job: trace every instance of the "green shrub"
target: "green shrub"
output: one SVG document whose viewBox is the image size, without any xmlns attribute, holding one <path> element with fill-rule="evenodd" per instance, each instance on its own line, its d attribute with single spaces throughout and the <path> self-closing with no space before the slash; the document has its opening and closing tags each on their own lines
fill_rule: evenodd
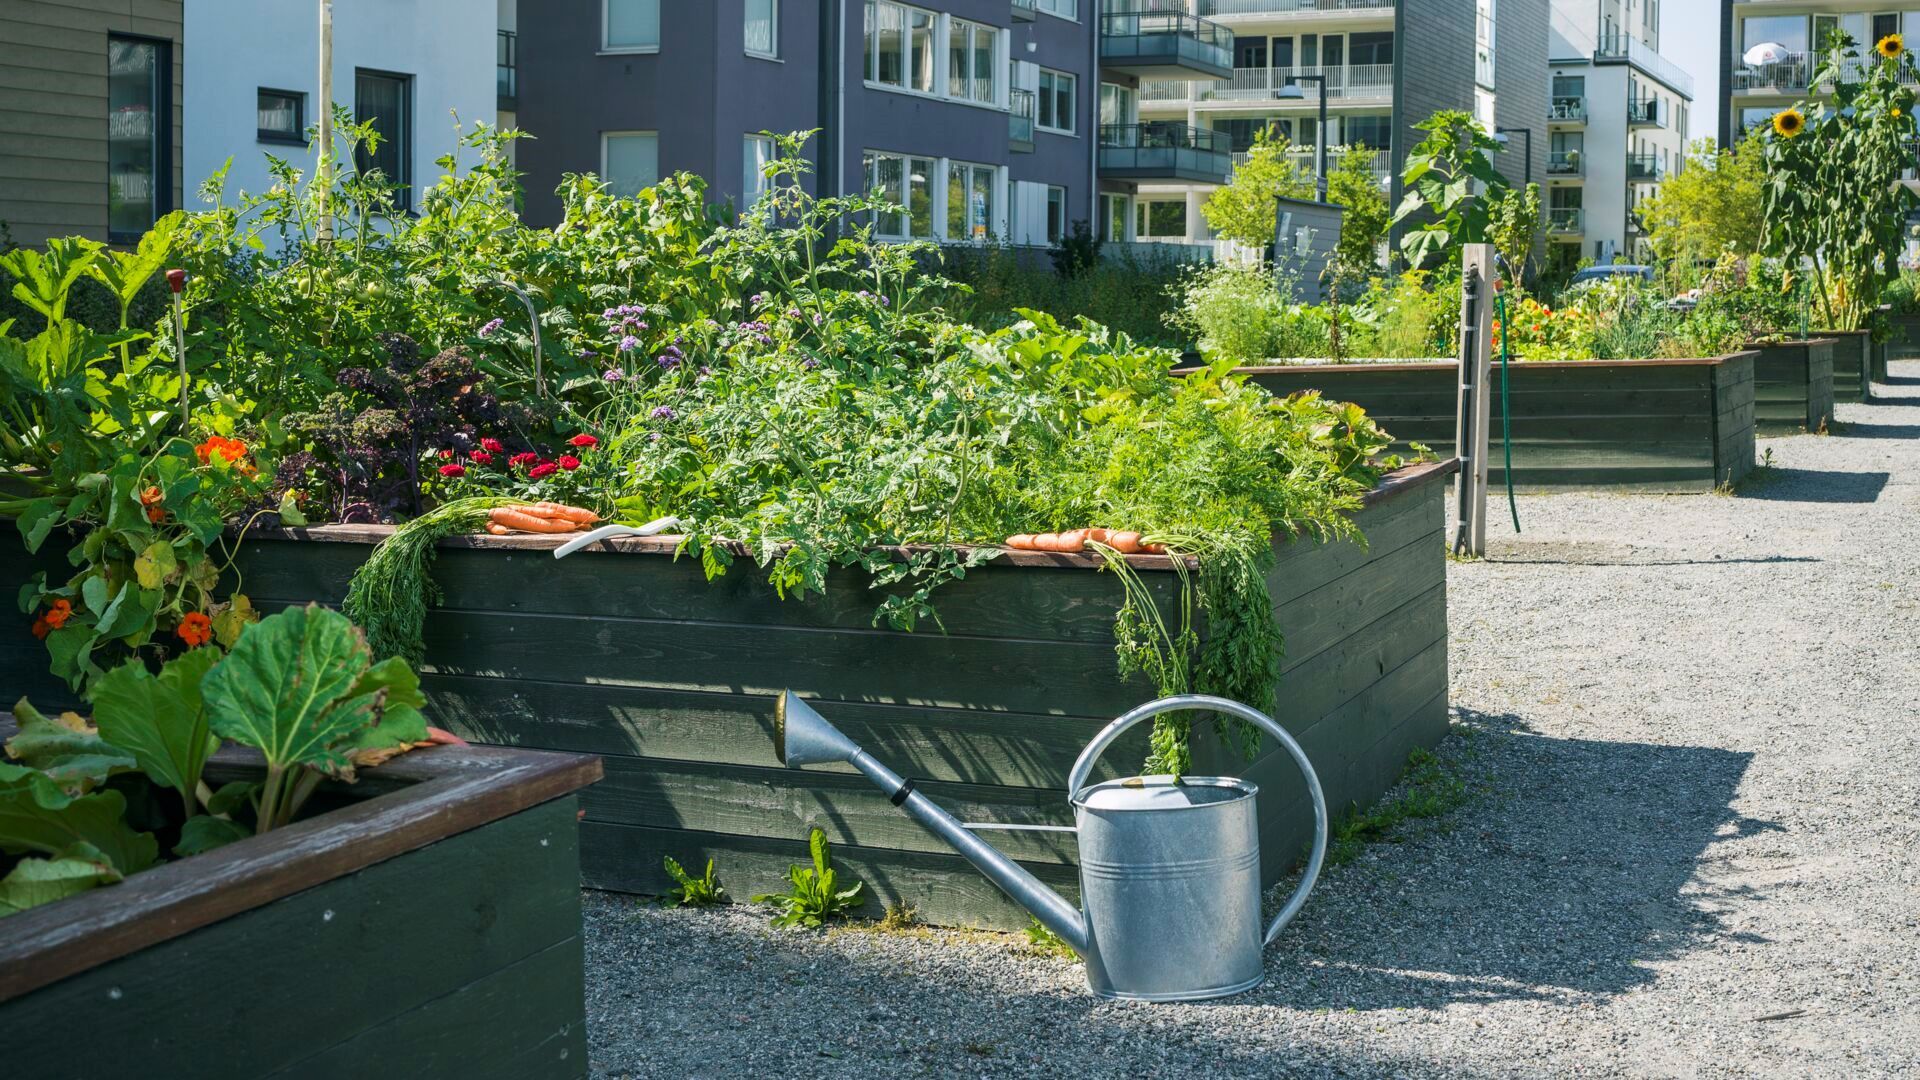
<svg viewBox="0 0 1920 1080">
<path fill-rule="evenodd" d="M 1202 352 L 1246 366 L 1277 359 L 1327 356 L 1330 350 L 1327 313 L 1322 309 L 1295 303 L 1284 295 L 1268 269 L 1221 265 L 1192 270 L 1183 284 L 1183 303 L 1173 322 L 1194 335 Z"/>
<path fill-rule="evenodd" d="M 1068 325 L 1083 317 L 1148 344 L 1185 349 L 1191 342 L 1173 330 L 1165 319 L 1178 303 L 1169 290 L 1178 283 L 1183 268 L 1176 262 L 1109 254 L 1088 263 L 1083 244 L 1061 249 L 1071 255 L 1064 261 L 1077 271 L 1065 277 L 1046 262 L 1007 247 L 949 248 L 940 267 L 945 276 L 967 288 L 955 291 L 941 305 L 958 320 L 990 331 L 1017 323 L 1019 308 L 1041 311 Z"/>
</svg>

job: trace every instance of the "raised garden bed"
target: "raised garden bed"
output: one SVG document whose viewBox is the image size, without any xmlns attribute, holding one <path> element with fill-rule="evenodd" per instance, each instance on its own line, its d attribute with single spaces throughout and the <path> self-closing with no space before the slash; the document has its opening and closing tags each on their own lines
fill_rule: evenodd
<svg viewBox="0 0 1920 1080">
<path fill-rule="evenodd" d="M 588 757 L 482 747 L 436 747 L 402 756 L 336 793 L 342 804 L 323 815 L 0 920 L 0 1024 L 7 1029 L 9 1076 L 342 1076 L 581 1077 L 587 1073 L 575 791 L 599 778 L 599 763 Z M 208 765 L 209 781 L 258 775 L 258 757 L 229 749 Z"/>
<path fill-rule="evenodd" d="M 1871 387 L 1874 375 L 1872 365 L 1875 351 L 1869 331 L 1818 331 L 1822 336 L 1833 340 L 1833 393 L 1836 402 L 1867 402 L 1872 400 Z"/>
<path fill-rule="evenodd" d="M 1822 431 L 1831 423 L 1834 404 L 1834 339 L 1828 338 L 1752 344 L 1748 348 L 1758 354 L 1756 361 L 1756 432 L 1763 437 Z"/>
<path fill-rule="evenodd" d="M 1682 493 L 1703 492 L 1738 482 L 1754 467 L 1755 359 L 1750 352 L 1709 359 L 1514 363 L 1511 367 L 1512 438 L 1515 487 L 1538 491 L 1603 488 Z M 1458 364 L 1452 361 L 1259 367 L 1241 370 L 1277 396 L 1316 388 L 1330 398 L 1358 403 L 1405 446 L 1416 441 L 1447 457 L 1453 455 L 1458 403 Z M 1496 364 L 1492 383 L 1491 473 L 1494 483 L 1504 483 L 1502 373 Z"/>
<path fill-rule="evenodd" d="M 1885 360 L 1890 359 L 1904 359 L 1920 357 L 1920 314 L 1888 314 L 1887 318 L 1889 334 L 1880 358 L 1880 367 L 1876 374 L 1877 378 L 1886 379 Z"/>
<path fill-rule="evenodd" d="M 934 594 L 947 633 L 929 625 L 912 634 L 873 628 L 874 597 L 861 574 L 839 572 L 826 595 L 783 602 L 750 566 L 708 584 L 695 561 L 672 559 L 672 539 L 626 539 L 555 562 L 553 537 L 476 537 L 449 540 L 433 569 L 446 603 L 427 617 L 424 680 L 433 721 L 475 741 L 603 754 L 607 779 L 583 793 L 582 866 L 588 886 L 645 893 L 664 892 L 663 854 L 692 866 L 710 857 L 735 898 L 780 887 L 791 862 L 805 862 L 808 825 L 827 830 L 839 864 L 869 885 L 871 914 L 892 903 L 911 903 L 923 918 L 948 923 L 1025 927 L 1027 915 L 857 775 L 780 768 L 772 741 L 774 695 L 788 687 L 816 701 L 828 718 L 965 820 L 1070 824 L 1062 783 L 1078 750 L 1110 718 L 1157 695 L 1149 681 L 1117 677 L 1112 629 L 1122 586 L 1091 557 L 1011 552 Z M 1370 803 L 1392 783 L 1414 747 L 1434 744 L 1445 732 L 1447 671 L 1443 497 L 1449 462 L 1403 469 L 1383 481 L 1356 519 L 1371 545 L 1282 542 L 1269 583 L 1286 646 L 1276 714 L 1313 753 L 1333 807 Z M 385 528 L 338 526 L 247 540 L 240 561 L 245 590 L 263 610 L 313 600 L 334 604 Z M 1274 761 L 1242 762 L 1197 739 L 1196 766 L 1262 778 L 1269 882 L 1298 856 L 1311 824 L 1296 779 Z M 1070 835 L 1010 832 L 993 838 L 1047 881 L 1071 890 L 1076 877 Z M 1147 584 L 1171 607 L 1179 579 L 1169 558 L 1132 556 Z M 1115 769 L 1135 769 L 1145 756 L 1145 735 L 1107 754 Z M 44 672 L 45 653 L 16 652 Z"/>
</svg>

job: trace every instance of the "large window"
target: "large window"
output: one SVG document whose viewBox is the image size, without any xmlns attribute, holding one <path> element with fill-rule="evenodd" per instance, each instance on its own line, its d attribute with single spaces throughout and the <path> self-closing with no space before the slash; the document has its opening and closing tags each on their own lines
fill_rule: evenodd
<svg viewBox="0 0 1920 1080">
<path fill-rule="evenodd" d="M 871 151 L 862 156 L 868 192 L 874 191 L 903 208 L 899 213 L 882 215 L 876 226 L 876 234 L 889 239 L 929 239 L 934 236 L 933 179 L 936 174 L 936 163 L 933 159 Z"/>
<path fill-rule="evenodd" d="M 1069 134 L 1074 133 L 1077 113 L 1077 81 L 1074 75 L 1042 69 L 1039 74 L 1037 123 L 1041 128 Z"/>
<path fill-rule="evenodd" d="M 658 182 L 659 172 L 658 136 L 656 132 L 607 132 L 602 134 L 602 153 L 601 176 L 615 196 L 629 197 Z"/>
<path fill-rule="evenodd" d="M 995 75 L 1003 69 L 996 62 L 997 32 L 991 27 L 958 19 L 950 19 L 948 50 L 949 54 L 949 80 L 947 94 L 951 97 L 991 104 L 997 100 Z"/>
<path fill-rule="evenodd" d="M 743 166 L 741 210 L 752 208 L 768 190 L 770 183 L 763 170 L 773 161 L 776 151 L 775 141 L 770 136 L 750 134 L 743 137 Z"/>
<path fill-rule="evenodd" d="M 1103 242 L 1123 242 L 1127 241 L 1129 206 L 1129 197 L 1122 194 L 1104 194 L 1099 195 L 1101 211 L 1100 237 Z"/>
<path fill-rule="evenodd" d="M 991 166 L 956 162 L 949 162 L 947 193 L 947 240 L 957 242 L 986 242 L 992 238 L 995 218 L 995 169 Z"/>
<path fill-rule="evenodd" d="M 1132 88 L 1103 82 L 1100 87 L 1100 124 L 1105 125 L 1133 124 L 1137 121 L 1137 110 L 1136 91 Z"/>
<path fill-rule="evenodd" d="M 371 149 L 363 143 L 356 151 L 356 167 L 362 173 L 377 171 L 398 188 L 394 195 L 396 205 L 404 209 L 411 208 L 410 195 L 412 148 L 410 76 L 390 73 L 358 70 L 355 77 L 355 111 L 357 123 L 371 123 L 378 139 Z"/>
<path fill-rule="evenodd" d="M 1183 199 L 1172 200 L 1139 201 L 1136 205 L 1136 236 L 1141 239 L 1184 239 L 1187 234 L 1187 202 Z"/>
<path fill-rule="evenodd" d="M 603 48 L 607 51 L 653 51 L 658 49 L 660 42 L 660 0 L 603 0 Z"/>
<path fill-rule="evenodd" d="M 747 53 L 769 57 L 778 57 L 779 0 L 745 0 L 744 47 Z"/>
<path fill-rule="evenodd" d="M 138 237 L 171 208 L 171 156 L 170 48 L 167 42 L 115 35 L 109 37 L 108 120 L 109 235 L 115 239 Z"/>
<path fill-rule="evenodd" d="M 884 0 L 868 0 L 866 7 L 866 38 L 865 79 L 869 82 L 925 93 L 933 93 L 935 88 L 935 17 L 932 12 Z"/>
<path fill-rule="evenodd" d="M 1350 50 L 1349 63 L 1353 65 L 1389 65 L 1393 63 L 1393 32 L 1383 32 L 1354 33 L 1350 37 Z"/>
<path fill-rule="evenodd" d="M 1744 19 L 1742 25 L 1743 36 L 1742 53 L 1762 43 L 1776 43 L 1790 51 L 1799 52 L 1809 51 L 1808 16 L 1803 14 L 1787 16 L 1757 16 Z"/>
<path fill-rule="evenodd" d="M 1067 197 L 1066 188 L 1059 186 L 1048 186 L 1047 194 L 1046 239 L 1051 243 L 1057 243 L 1064 239 L 1066 231 Z"/>
<path fill-rule="evenodd" d="M 260 88 L 257 92 L 257 140 L 264 142 L 304 145 L 304 111 L 305 95 L 301 93 Z"/>
<path fill-rule="evenodd" d="M 1383 151 L 1390 149 L 1392 126 L 1391 117 L 1387 115 L 1349 115 L 1343 118 L 1344 130 L 1344 143 L 1349 146 L 1358 146 Z"/>
</svg>

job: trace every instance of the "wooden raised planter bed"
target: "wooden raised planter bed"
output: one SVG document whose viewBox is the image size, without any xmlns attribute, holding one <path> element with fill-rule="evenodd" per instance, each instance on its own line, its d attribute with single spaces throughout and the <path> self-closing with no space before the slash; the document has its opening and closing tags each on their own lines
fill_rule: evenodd
<svg viewBox="0 0 1920 1080">
<path fill-rule="evenodd" d="M 1748 348 L 1758 354 L 1756 362 L 1756 432 L 1763 437 L 1824 431 L 1832 420 L 1835 397 L 1833 351 L 1836 342 L 1829 338 L 1751 344 Z"/>
<path fill-rule="evenodd" d="M 1515 487 L 1535 491 L 1605 488 L 1677 493 L 1704 492 L 1740 481 L 1754 467 L 1755 357 L 1748 352 L 1718 358 L 1677 360 L 1523 362 L 1511 364 L 1512 445 Z M 1452 456 L 1458 405 L 1458 364 L 1449 361 L 1256 367 L 1239 370 L 1278 396 L 1316 388 L 1328 398 L 1358 403 L 1404 446 L 1417 441 L 1444 456 Z M 1502 373 L 1496 363 L 1491 388 L 1492 482 L 1504 484 Z"/>
<path fill-rule="evenodd" d="M 826 595 L 781 602 L 750 563 L 709 584 L 694 560 L 671 558 L 672 538 L 621 540 L 555 562 L 553 537 L 476 537 L 449 540 L 433 570 L 446 602 L 427 617 L 425 682 L 433 721 L 476 741 L 602 754 L 607 778 L 583 794 L 582 864 L 588 886 L 645 893 L 664 892 L 663 854 L 692 867 L 711 857 L 733 897 L 782 888 L 789 864 L 805 861 L 808 826 L 822 826 L 835 844 L 835 862 L 869 886 L 869 913 L 903 902 L 937 923 L 1025 927 L 1028 915 L 852 772 L 782 769 L 772 743 L 774 695 L 788 687 L 815 701 L 826 717 L 965 821 L 1071 824 L 1063 783 L 1077 752 L 1112 717 L 1158 695 L 1147 680 L 1118 678 L 1111 630 L 1122 586 L 1091 557 L 1011 552 L 934 594 L 947 633 L 930 624 L 911 635 L 872 626 L 877 598 L 860 572 L 837 572 Z M 1396 779 L 1413 748 L 1438 742 L 1448 723 L 1443 493 L 1452 462 L 1403 469 L 1385 480 L 1356 519 L 1371 545 L 1282 542 L 1269 583 L 1286 649 L 1275 715 L 1305 742 L 1336 810 L 1373 801 Z M 314 599 L 334 604 L 385 528 L 335 526 L 246 541 L 241 558 L 246 591 L 263 610 Z M 1296 778 L 1275 760 L 1231 761 L 1202 741 L 1198 764 L 1261 779 L 1268 881 L 1299 857 L 1311 825 Z M 1070 834 L 1004 831 L 992 839 L 1045 880 L 1071 892 L 1077 880 Z M 1133 557 L 1148 586 L 1171 607 L 1179 578 L 1167 557 Z M 1145 756 L 1145 732 L 1107 753 L 1108 775 L 1138 767 Z"/>
<path fill-rule="evenodd" d="M 290 826 L 0 920 L 0 1024 L 7 1032 L 7 1076 L 244 1077 L 423 1076 L 571 1078 L 587 1075 L 575 791 L 599 778 L 594 758 L 482 747 L 435 747 L 397 758 L 337 792 L 344 805 Z M 259 775 L 258 755 L 228 749 L 208 765 L 209 782 Z"/>
<path fill-rule="evenodd" d="M 1889 359 L 1906 359 L 1920 357 L 1920 314 L 1892 314 L 1887 315 L 1889 335 L 1879 359 L 1880 366 L 1875 376 L 1883 380 L 1887 377 L 1885 362 Z"/>
<path fill-rule="evenodd" d="M 1832 374 L 1834 402 L 1868 402 L 1872 400 L 1871 387 L 1874 376 L 1872 367 L 1875 351 L 1870 331 L 1818 331 L 1823 337 L 1833 340 Z"/>
</svg>

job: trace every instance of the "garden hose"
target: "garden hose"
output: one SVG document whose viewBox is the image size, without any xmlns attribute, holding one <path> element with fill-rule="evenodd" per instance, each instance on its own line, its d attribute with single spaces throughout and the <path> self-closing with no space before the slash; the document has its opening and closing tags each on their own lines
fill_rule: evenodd
<svg viewBox="0 0 1920 1080">
<path fill-rule="evenodd" d="M 1514 489 L 1511 449 L 1511 413 L 1509 387 L 1510 381 L 1510 344 L 1512 327 L 1508 320 L 1505 291 L 1495 291 L 1496 312 L 1501 330 L 1501 355 L 1503 440 L 1505 460 L 1503 472 L 1511 516 L 1517 534 L 1522 531 L 1518 515 Z"/>
</svg>

